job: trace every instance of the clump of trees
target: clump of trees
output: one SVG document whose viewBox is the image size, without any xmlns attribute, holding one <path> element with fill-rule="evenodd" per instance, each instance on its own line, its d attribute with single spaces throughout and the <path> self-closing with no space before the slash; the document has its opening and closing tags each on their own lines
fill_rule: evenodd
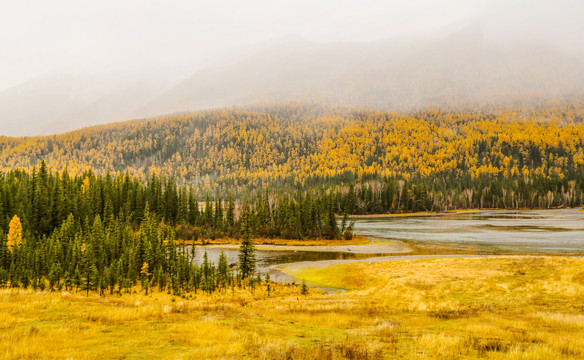
<svg viewBox="0 0 584 360">
<path fill-rule="evenodd" d="M 286 236 L 292 238 L 339 237 L 341 233 L 335 221 L 333 194 L 326 192 L 276 196 L 263 192 L 250 202 L 238 207 L 232 196 L 226 203 L 218 197 L 213 203 L 208 195 L 202 208 L 186 186 L 177 186 L 173 179 L 154 177 L 145 185 L 127 176 L 96 176 L 91 171 L 78 176 L 48 172 L 44 163 L 30 173 L 18 170 L 0 174 L 0 286 L 58 290 L 98 291 L 102 294 L 129 292 L 139 283 L 146 292 L 156 289 L 178 294 L 194 291 L 213 292 L 235 286 L 253 286 L 262 279 L 256 273 L 253 238 L 259 236 Z M 205 253 L 202 263 L 196 264 L 194 245 L 189 250 L 177 233 L 190 231 L 191 236 L 229 236 L 242 238 L 239 267 L 235 270 L 230 268 L 223 254 L 217 264 L 210 263 Z"/>
<path fill-rule="evenodd" d="M 575 207 L 584 204 L 584 167 L 581 167 L 575 180 L 537 175 L 527 177 L 523 175 L 506 176 L 480 176 L 472 179 L 471 175 L 417 178 L 405 180 L 386 177 L 383 181 L 364 181 L 349 186 L 339 187 L 335 190 L 336 206 L 337 211 L 352 214 L 401 213 L 423 211 L 439 211 L 474 208 L 483 209 L 495 208 L 501 209 Z"/>
<path fill-rule="evenodd" d="M 200 265 L 194 261 L 195 251 L 194 245 L 190 249 L 177 243 L 174 228 L 158 221 L 147 209 L 136 233 L 132 230 L 130 225 L 117 219 L 105 224 L 97 214 L 92 221 L 76 222 L 72 214 L 51 234 L 38 238 L 23 236 L 21 220 L 16 215 L 11 220 L 8 234 L 0 233 L 0 286 L 20 287 L 44 290 L 97 292 L 101 294 L 130 293 L 138 284 L 147 293 L 154 290 L 180 295 L 191 292 L 202 291 L 208 293 L 225 290 L 237 286 L 254 288 L 257 282 L 262 282 L 260 274 L 255 272 L 255 255 L 247 224 L 238 268 L 232 269 L 227 262 L 226 256 L 222 253 L 217 264 L 209 262 L 206 252 Z"/>
</svg>

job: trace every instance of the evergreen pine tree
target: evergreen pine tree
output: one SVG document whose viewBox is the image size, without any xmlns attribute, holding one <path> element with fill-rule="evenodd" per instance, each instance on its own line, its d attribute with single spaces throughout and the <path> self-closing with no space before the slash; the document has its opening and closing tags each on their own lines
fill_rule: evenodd
<svg viewBox="0 0 584 360">
<path fill-rule="evenodd" d="M 234 197 L 230 194 L 227 208 L 226 213 L 226 219 L 225 229 L 227 233 L 231 236 L 233 232 L 235 225 L 235 206 L 233 198 Z"/>
<path fill-rule="evenodd" d="M 220 285 L 222 289 L 226 288 L 227 283 L 229 275 L 229 268 L 226 255 L 225 255 L 223 251 L 222 251 L 219 257 L 218 264 L 218 272 Z"/>
<path fill-rule="evenodd" d="M 215 231 L 221 231 L 223 228 L 223 215 L 224 217 L 222 205 L 222 200 L 217 196 L 215 203 L 215 210 L 214 219 L 213 223 Z"/>
<path fill-rule="evenodd" d="M 308 294 L 308 286 L 307 286 L 305 281 L 303 279 L 301 287 L 301 294 L 304 295 Z"/>
<path fill-rule="evenodd" d="M 255 250 L 253 242 L 251 238 L 251 234 L 250 217 L 249 210 L 246 209 L 243 216 L 242 223 L 242 231 L 243 235 L 242 242 L 240 246 L 238 258 L 239 258 L 239 269 L 242 280 L 254 274 L 256 265 Z"/>
</svg>

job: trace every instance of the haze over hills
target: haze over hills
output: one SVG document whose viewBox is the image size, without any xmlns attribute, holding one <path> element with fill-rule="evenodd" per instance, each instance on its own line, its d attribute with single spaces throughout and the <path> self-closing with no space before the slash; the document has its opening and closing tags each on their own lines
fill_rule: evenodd
<svg viewBox="0 0 584 360">
<path fill-rule="evenodd" d="M 132 111 L 142 106 L 147 101 L 168 87 L 167 80 L 140 76 L 128 76 L 115 72 L 92 74 L 80 71 L 72 71 L 43 76 L 0 93 L 0 118 L 3 124 L 0 134 L 18 136 L 61 133 L 70 130 L 86 126 L 129 119 Z"/>
<path fill-rule="evenodd" d="M 288 100 L 308 100 L 389 110 L 399 110 L 431 106 L 448 107 L 460 105 L 494 103 L 579 95 L 583 92 L 584 63 L 579 59 L 565 55 L 551 47 L 528 43 L 498 45 L 484 40 L 480 26 L 475 25 L 439 40 L 395 41 L 390 40 L 364 44 L 349 43 L 333 44 L 321 44 L 302 42 L 272 48 L 242 61 L 229 65 L 205 69 L 156 98 L 136 115 L 168 113 L 172 111 Z"/>
<path fill-rule="evenodd" d="M 169 79 L 152 78 L 147 75 L 122 76 L 118 73 L 101 76 L 91 76 L 72 73 L 65 76 L 46 76 L 0 93 L 0 117 L 6 125 L 0 130 L 0 134 L 15 136 L 59 133 L 89 125 L 191 110 L 280 101 L 303 100 L 389 110 L 519 102 L 580 95 L 584 94 L 584 63 L 581 58 L 567 54 L 554 47 L 525 41 L 503 44 L 484 39 L 481 26 L 476 24 L 441 38 L 397 39 L 365 43 L 338 43 L 324 44 L 297 39 L 284 41 L 261 49 L 251 49 L 246 57 L 223 60 L 171 85 Z"/>
</svg>

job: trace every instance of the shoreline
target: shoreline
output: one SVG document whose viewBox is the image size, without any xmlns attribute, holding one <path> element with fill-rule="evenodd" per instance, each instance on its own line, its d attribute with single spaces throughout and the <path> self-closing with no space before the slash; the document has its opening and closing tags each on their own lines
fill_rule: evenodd
<svg viewBox="0 0 584 360">
<path fill-rule="evenodd" d="M 256 247 L 261 245 L 280 246 L 290 246 L 307 248 L 312 247 L 328 247 L 332 246 L 359 245 L 364 245 L 369 244 L 372 240 L 368 237 L 355 234 L 351 240 L 346 240 L 342 239 L 336 240 L 317 239 L 303 240 L 297 239 L 267 238 L 261 238 L 251 239 Z M 176 241 L 182 245 L 193 245 L 193 241 L 196 246 L 239 246 L 241 242 L 241 239 L 229 238 L 217 238 L 219 239 L 192 240 L 178 240 Z"/>
<path fill-rule="evenodd" d="M 573 209 L 584 212 L 584 207 L 580 206 L 574 207 L 564 207 L 542 208 L 480 208 L 462 209 L 439 211 L 424 211 L 416 212 L 394 213 L 361 214 L 355 215 L 350 215 L 350 219 L 373 218 L 395 218 L 412 216 L 412 217 L 435 216 L 450 214 L 467 213 L 486 211 L 524 211 L 547 210 L 554 210 Z"/>
<path fill-rule="evenodd" d="M 259 244 L 255 244 L 256 251 L 283 251 L 306 252 L 339 252 L 359 254 L 404 254 L 414 252 L 414 248 L 405 242 L 397 240 L 379 240 L 367 238 L 367 242 L 359 244 L 349 244 L 337 245 L 333 244 L 327 245 L 289 245 Z M 208 244 L 206 245 L 198 245 L 204 248 L 239 250 L 239 244 Z"/>
</svg>

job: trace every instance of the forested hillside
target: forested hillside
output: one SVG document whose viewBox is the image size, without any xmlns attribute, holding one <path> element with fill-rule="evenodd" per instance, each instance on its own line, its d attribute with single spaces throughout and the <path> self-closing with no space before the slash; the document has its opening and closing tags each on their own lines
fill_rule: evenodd
<svg viewBox="0 0 584 360">
<path fill-rule="evenodd" d="M 408 113 L 394 113 L 334 108 L 309 104 L 284 104 L 253 108 L 213 110 L 145 121 L 136 121 L 93 127 L 57 136 L 0 139 L 0 165 L 5 170 L 21 168 L 30 170 L 45 159 L 49 170 L 80 174 L 90 168 L 97 174 L 126 172 L 145 182 L 153 175 L 173 177 L 177 183 L 192 186 L 195 199 L 203 200 L 206 193 L 221 194 L 225 199 L 230 191 L 237 199 L 251 190 L 266 187 L 294 191 L 324 186 L 337 188 L 340 194 L 346 194 L 351 183 L 362 197 L 361 203 L 355 206 L 365 212 L 423 210 L 440 210 L 465 207 L 543 207 L 581 204 L 584 182 L 584 103 L 578 99 L 534 106 L 469 109 L 454 111 L 431 110 Z M 417 200 L 410 206 L 400 200 L 398 206 L 371 207 L 366 203 L 374 203 L 387 183 L 392 183 L 391 199 L 407 199 L 408 193 Z M 360 190 L 369 188 L 372 194 Z"/>
</svg>

